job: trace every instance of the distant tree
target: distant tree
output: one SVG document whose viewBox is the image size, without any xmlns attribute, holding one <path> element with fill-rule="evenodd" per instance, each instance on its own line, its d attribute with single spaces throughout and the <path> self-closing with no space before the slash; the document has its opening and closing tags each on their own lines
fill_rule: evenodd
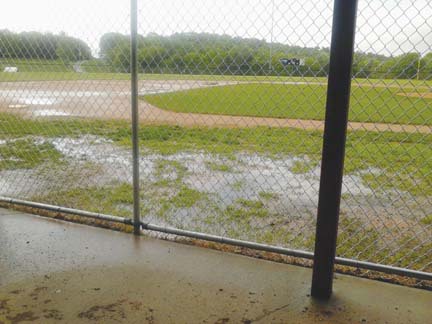
<svg viewBox="0 0 432 324">
<path fill-rule="evenodd" d="M 421 59 L 420 78 L 430 80 L 432 79 L 432 52 L 431 52 L 427 54 Z"/>
<path fill-rule="evenodd" d="M 154 73 L 220 74 L 263 75 L 328 76 L 330 48 L 292 46 L 279 43 L 268 43 L 263 40 L 205 33 L 178 33 L 168 36 L 163 36 L 153 33 L 138 37 L 138 62 L 142 72 Z M 389 57 L 372 53 L 356 52 L 354 56 L 353 71 L 354 76 L 363 78 L 369 77 L 414 78 L 417 74 L 417 68 L 420 67 L 421 75 L 426 75 L 426 70 L 430 67 L 432 56 L 427 55 L 419 61 L 419 56 L 415 53 L 409 53 L 394 57 Z M 100 54 L 113 66 L 115 71 L 128 71 L 129 67 L 130 43 L 130 36 L 117 33 L 109 33 L 102 36 L 100 43 Z M 280 58 L 292 58 L 301 59 L 306 63 L 301 66 L 282 66 Z"/>
<path fill-rule="evenodd" d="M 408 53 L 387 59 L 381 66 L 379 69 L 383 77 L 394 78 L 399 78 L 403 79 L 416 78 L 419 66 L 420 55 L 417 53 Z"/>
<path fill-rule="evenodd" d="M 106 33 L 101 37 L 99 45 L 99 53 L 101 57 L 104 57 L 117 46 L 121 43 L 125 43 L 129 41 L 129 37 L 119 33 Z"/>
<path fill-rule="evenodd" d="M 5 58 L 32 59 L 41 59 L 54 60 L 60 58 L 66 61 L 86 60 L 92 57 L 90 47 L 84 42 L 76 38 L 68 37 L 65 33 L 61 33 L 58 35 L 51 34 L 49 33 L 45 34 L 37 32 L 29 32 L 15 33 L 5 30 L 0 30 L 0 57 Z"/>
</svg>

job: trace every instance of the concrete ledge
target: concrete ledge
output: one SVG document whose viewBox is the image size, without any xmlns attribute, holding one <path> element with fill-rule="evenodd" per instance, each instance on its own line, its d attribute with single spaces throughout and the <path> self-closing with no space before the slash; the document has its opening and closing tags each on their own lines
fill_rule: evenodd
<svg viewBox="0 0 432 324">
<path fill-rule="evenodd" d="M 310 269 L 282 264 L 191 246 L 142 237 L 137 238 L 129 234 L 76 224 L 0 209 L 0 313 L 0 322 L 11 323 L 31 322 L 40 323 L 119 323 L 294 323 L 428 323 L 432 315 L 432 292 L 341 275 L 336 276 L 334 299 L 324 304 L 313 301 L 309 296 L 311 273 Z"/>
</svg>

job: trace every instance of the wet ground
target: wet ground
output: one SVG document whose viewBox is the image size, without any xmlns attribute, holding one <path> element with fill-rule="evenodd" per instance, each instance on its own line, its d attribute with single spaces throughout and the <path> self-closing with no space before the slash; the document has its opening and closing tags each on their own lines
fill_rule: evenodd
<svg viewBox="0 0 432 324">
<path fill-rule="evenodd" d="M 310 250 L 312 236 L 314 232 L 318 195 L 320 165 L 315 165 L 300 173 L 295 171 L 296 163 L 309 163 L 308 158 L 299 156 L 286 156 L 272 157 L 265 155 L 242 153 L 227 156 L 202 152 L 181 152 L 165 155 L 143 150 L 140 159 L 141 196 L 143 209 L 141 213 L 144 221 L 235 238 Z M 0 196 L 17 198 L 130 217 L 132 209 L 130 200 L 115 202 L 107 207 L 99 203 L 104 196 L 115 196 L 112 190 L 131 185 L 131 155 L 129 150 L 101 137 L 91 135 L 74 138 L 60 138 L 26 137 L 25 140 L 37 145 L 51 144 L 61 155 L 63 159 L 57 163 L 44 163 L 31 169 L 0 170 Z M 403 234 L 428 239 L 428 233 L 418 220 L 424 215 L 426 210 L 412 207 L 408 201 L 419 202 L 407 194 L 401 201 L 401 193 L 388 190 L 380 194 L 363 184 L 360 172 L 345 176 L 343 185 L 342 218 L 349 214 L 349 219 L 355 218 L 359 223 L 355 229 L 360 236 L 360 228 L 365 227 L 363 236 L 376 235 L 368 232 L 368 227 L 379 232 L 381 242 L 388 247 L 394 234 L 401 235 L 400 230 L 405 230 Z M 88 204 L 86 189 L 98 196 L 96 205 Z M 19 139 L 2 140 L 1 145 L 5 146 Z M 364 170 L 379 174 L 380 170 Z M 75 189 L 83 190 L 81 194 L 73 191 Z"/>
<path fill-rule="evenodd" d="M 341 275 L 336 275 L 334 295 L 329 303 L 320 303 L 309 297 L 311 269 L 281 264 L 190 246 L 91 227 L 0 209 L 0 323 L 250 323 L 416 323 L 421 324 L 428 323 L 432 315 L 432 292 Z"/>
<path fill-rule="evenodd" d="M 78 81 L 55 81 L 33 82 L 0 82 L 0 110 L 18 114 L 28 117 L 96 117 L 106 119 L 123 119 L 130 118 L 130 81 L 124 80 L 82 80 Z M 160 93 L 231 84 L 233 82 L 221 81 L 216 82 L 200 81 L 154 80 L 156 81 L 139 81 L 139 95 Z M 152 109 L 143 103 L 142 108 L 143 121 L 151 118 Z"/>
</svg>

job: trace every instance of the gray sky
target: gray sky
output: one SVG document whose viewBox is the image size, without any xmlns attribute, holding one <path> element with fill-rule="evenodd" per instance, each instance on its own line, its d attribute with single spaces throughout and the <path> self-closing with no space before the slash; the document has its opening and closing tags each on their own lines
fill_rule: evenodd
<svg viewBox="0 0 432 324">
<path fill-rule="evenodd" d="M 152 32 L 167 35 L 177 32 L 206 32 L 277 41 L 286 44 L 304 46 L 329 46 L 333 0 L 139 0 L 140 33 L 145 34 Z M 63 31 L 69 35 L 84 39 L 96 53 L 100 36 L 109 31 L 129 33 L 129 0 L 1 0 L 0 15 L 0 29 L 8 29 L 14 31 L 28 31 L 32 30 L 57 33 Z M 356 41 L 357 50 L 380 53 L 387 55 L 413 51 L 424 53 L 432 50 L 432 6 L 428 0 L 359 0 L 358 31 Z"/>
</svg>

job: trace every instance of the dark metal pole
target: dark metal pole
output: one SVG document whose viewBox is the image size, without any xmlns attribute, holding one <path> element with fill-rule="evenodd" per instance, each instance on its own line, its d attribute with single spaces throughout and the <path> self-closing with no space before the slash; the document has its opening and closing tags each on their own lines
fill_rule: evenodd
<svg viewBox="0 0 432 324">
<path fill-rule="evenodd" d="M 139 187 L 139 153 L 138 130 L 138 81 L 137 58 L 137 32 L 138 26 L 137 19 L 137 0 L 131 0 L 131 58 L 130 66 L 131 72 L 131 98 L 132 120 L 132 135 L 133 157 L 133 203 L 134 235 L 140 235 L 140 210 Z"/>
<path fill-rule="evenodd" d="M 331 47 L 325 122 L 321 172 L 315 247 L 311 296 L 321 299 L 326 299 L 330 298 L 332 291 L 334 264 L 335 260 L 339 213 L 343 172 L 350 91 L 357 5 L 357 0 L 334 0 L 334 8 Z"/>
</svg>

